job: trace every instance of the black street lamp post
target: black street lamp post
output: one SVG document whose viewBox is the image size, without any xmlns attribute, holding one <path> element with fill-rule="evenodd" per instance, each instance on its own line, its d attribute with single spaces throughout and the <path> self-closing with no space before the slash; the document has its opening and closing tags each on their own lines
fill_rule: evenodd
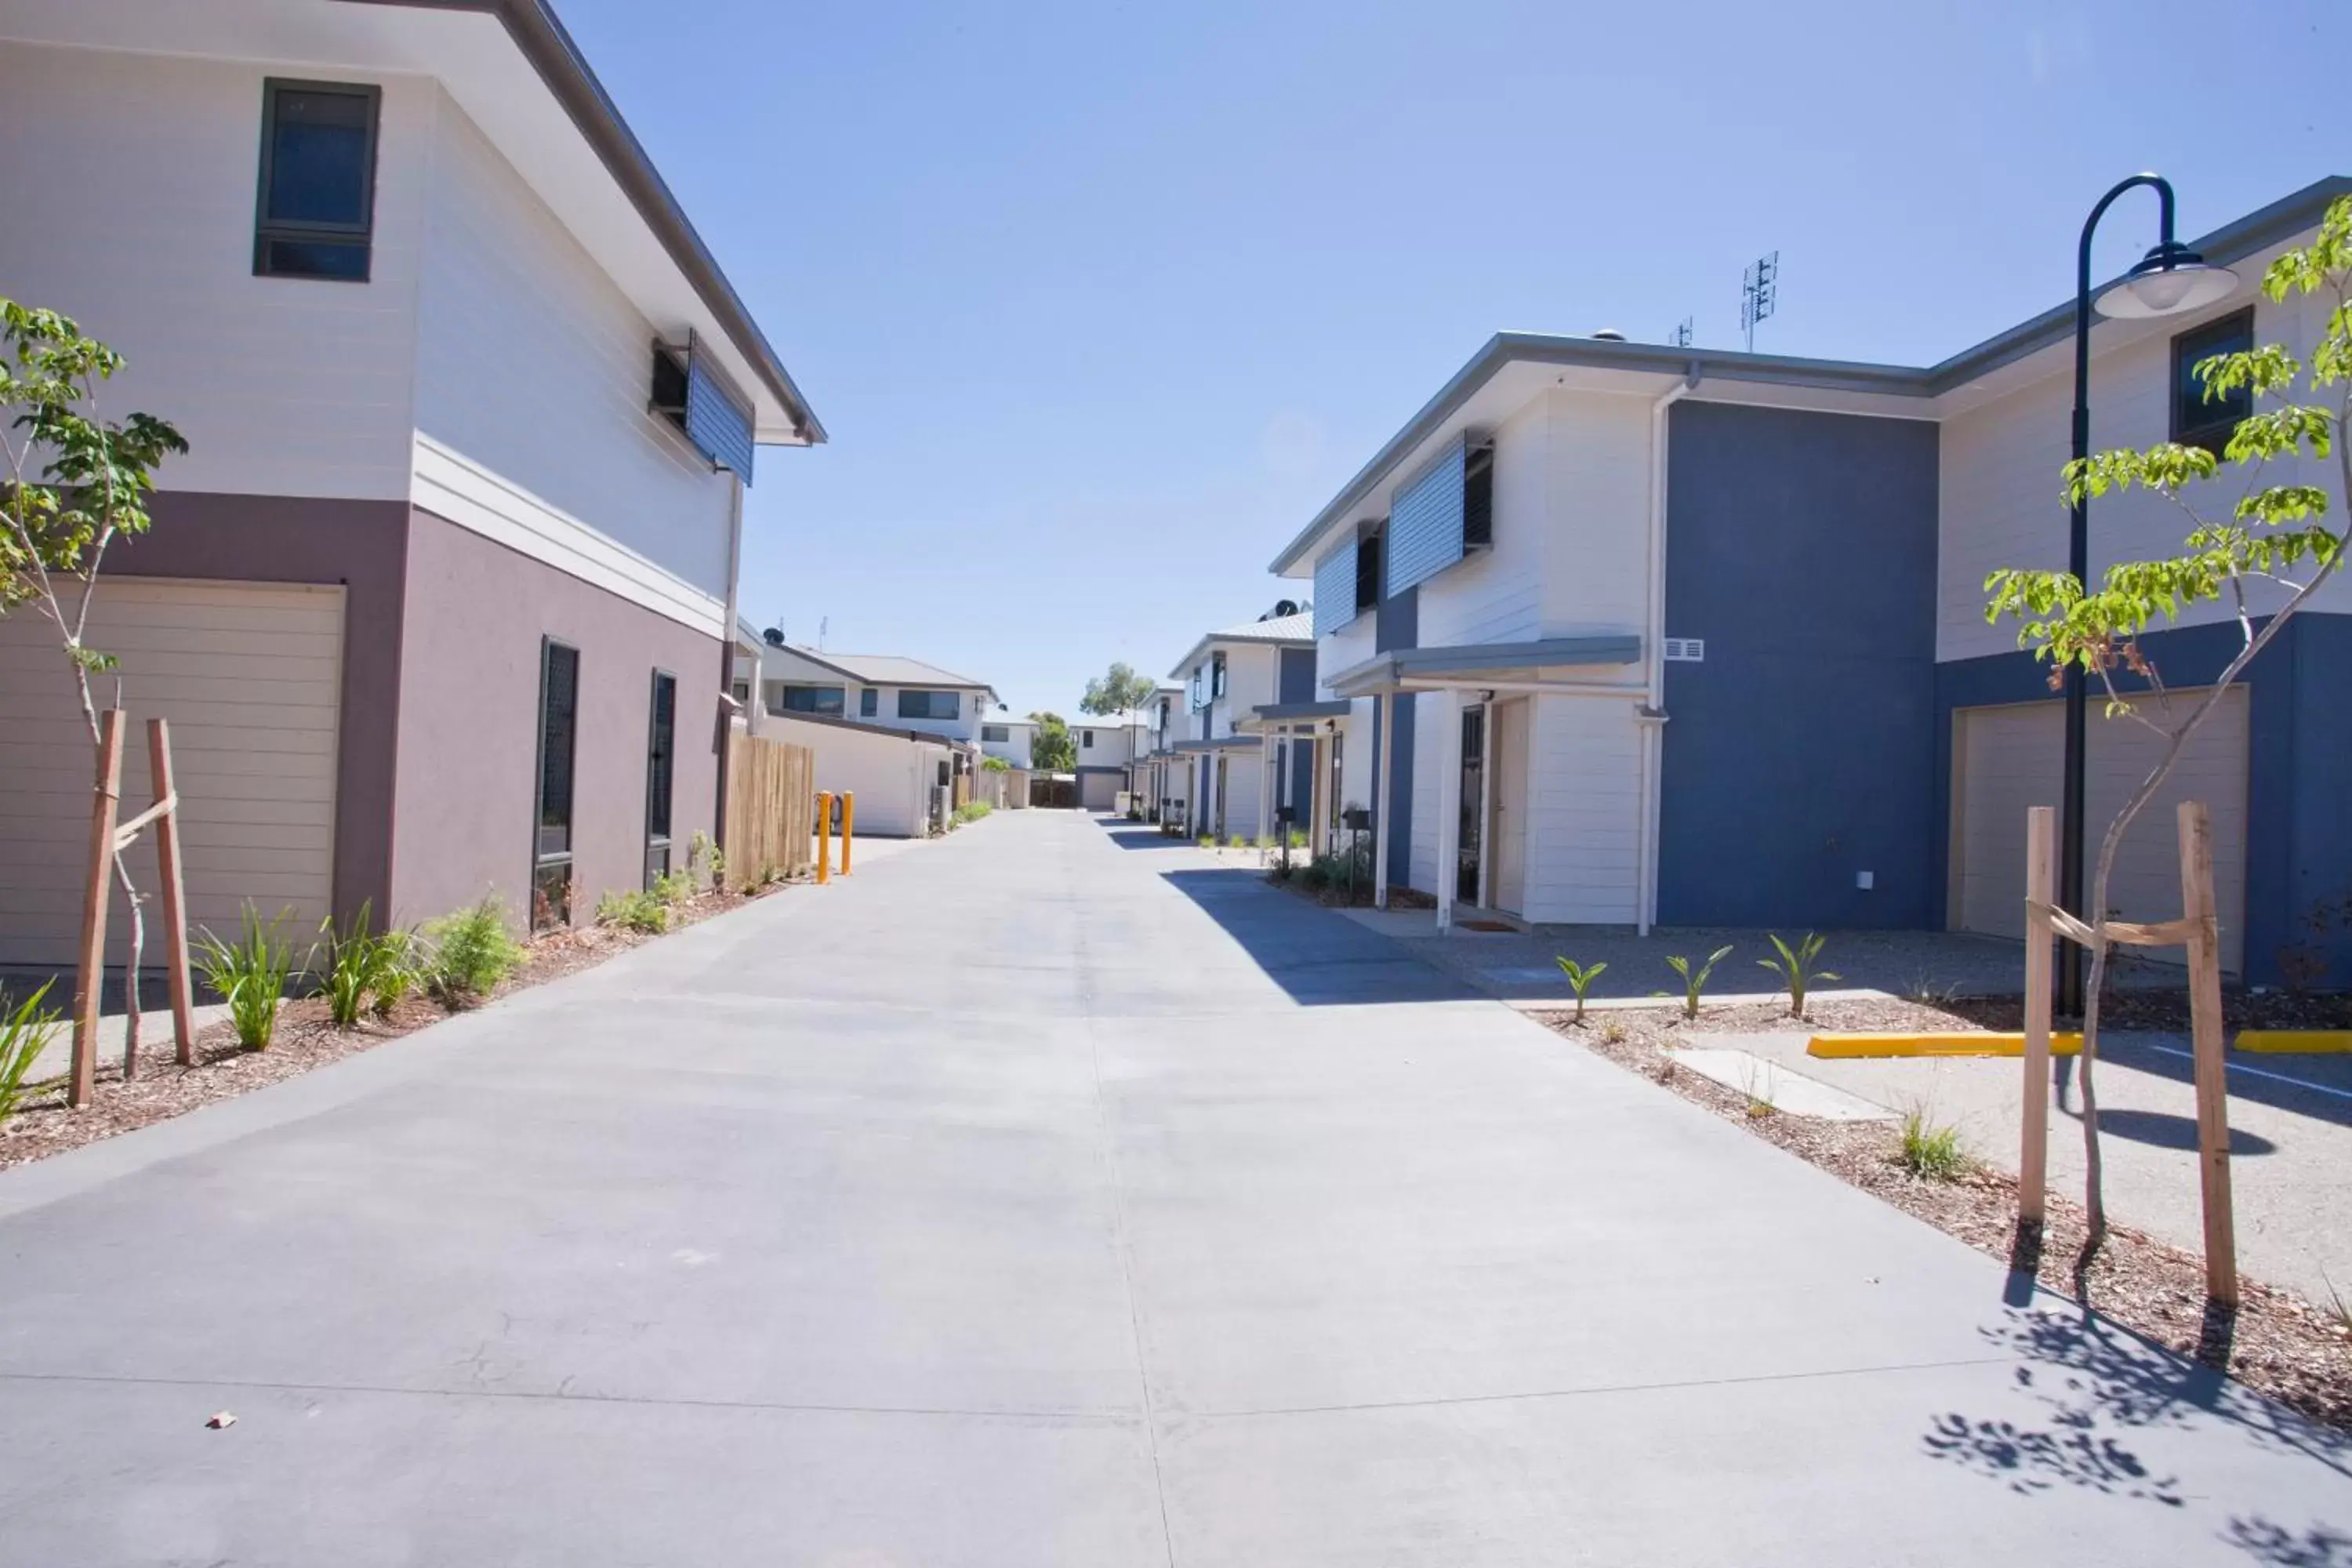
<svg viewBox="0 0 2352 1568">
<path fill-rule="evenodd" d="M 2097 223 L 2118 198 L 2139 185 L 2152 187 L 2159 199 L 2159 242 L 2095 304 L 2098 314 L 2116 318 L 2151 318 L 2193 311 L 2227 296 L 2236 287 L 2235 274 L 2226 268 L 2213 267 L 2175 239 L 2175 198 L 2169 182 L 2152 173 L 2141 173 L 2117 183 L 2094 206 L 2082 231 L 2078 252 L 2072 455 L 2078 464 L 2089 457 L 2089 337 L 2094 304 L 2091 292 L 2091 247 Z M 2087 671 L 2077 662 L 2064 669 L 2064 738 L 2059 903 L 2079 919 L 2093 920 L 2084 910 Z M 2083 1011 L 2084 951 L 2077 943 L 2061 942 L 2056 1012 L 2079 1018 Z M 2086 589 L 2089 576 L 2086 498 L 2077 498 L 2070 506 L 2069 571 Z"/>
</svg>

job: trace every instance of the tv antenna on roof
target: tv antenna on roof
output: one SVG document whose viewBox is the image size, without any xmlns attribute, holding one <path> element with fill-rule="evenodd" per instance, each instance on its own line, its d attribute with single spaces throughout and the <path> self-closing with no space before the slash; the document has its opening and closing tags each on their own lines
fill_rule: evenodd
<svg viewBox="0 0 2352 1568">
<path fill-rule="evenodd" d="M 1772 315 L 1777 302 L 1777 283 L 1780 255 L 1776 249 L 1749 265 L 1744 275 L 1741 324 L 1746 335 L 1746 351 L 1753 353 L 1755 326 Z"/>
<path fill-rule="evenodd" d="M 1673 331 L 1670 341 L 1676 348 L 1687 348 L 1691 346 L 1694 333 L 1695 317 L 1685 316 L 1676 325 Z"/>
</svg>

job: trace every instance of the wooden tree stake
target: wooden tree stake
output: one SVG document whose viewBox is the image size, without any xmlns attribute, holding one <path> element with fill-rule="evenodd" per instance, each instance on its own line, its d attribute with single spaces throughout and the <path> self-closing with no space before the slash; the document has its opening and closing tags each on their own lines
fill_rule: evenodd
<svg viewBox="0 0 2352 1568">
<path fill-rule="evenodd" d="M 2038 1225 L 2044 1219 L 2051 1086 L 2052 962 L 2054 934 L 2046 910 L 2053 900 L 2054 809 L 2044 805 L 2029 809 L 2027 829 L 2027 907 L 2024 992 L 2022 1122 L 2018 1206 L 2020 1223 Z"/>
<path fill-rule="evenodd" d="M 68 1103 L 74 1110 L 86 1109 L 94 1100 L 97 1041 L 101 1008 L 108 905 L 119 799 L 125 714 L 111 708 L 100 713 L 91 832 L 77 985 Z"/>
<path fill-rule="evenodd" d="M 2219 965 L 2218 923 L 2213 891 L 2210 817 L 2205 803 L 2188 801 L 2177 808 L 2184 910 L 2190 929 L 2187 946 L 2208 1292 L 2213 1301 L 2233 1309 L 2240 1300 L 2231 1185 L 2224 1026 Z"/>
<path fill-rule="evenodd" d="M 159 717 L 149 720 L 149 744 L 153 796 L 161 815 L 156 824 L 161 901 L 163 920 L 170 1001 L 173 1022 L 176 1062 L 183 1067 L 194 1065 L 194 1045 L 178 804 L 173 771 L 167 721 Z"/>
</svg>

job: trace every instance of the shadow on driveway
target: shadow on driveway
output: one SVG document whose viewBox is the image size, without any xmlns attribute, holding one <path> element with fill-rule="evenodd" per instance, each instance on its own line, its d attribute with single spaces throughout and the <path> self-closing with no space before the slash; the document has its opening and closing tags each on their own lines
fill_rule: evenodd
<svg viewBox="0 0 2352 1568">
<path fill-rule="evenodd" d="M 1162 876 L 1204 911 L 1295 1001 L 1305 1006 L 1470 1000 L 1482 993 L 1418 960 L 1401 945 L 1336 913 L 1269 886 L 1255 868 L 1180 869 Z"/>
</svg>

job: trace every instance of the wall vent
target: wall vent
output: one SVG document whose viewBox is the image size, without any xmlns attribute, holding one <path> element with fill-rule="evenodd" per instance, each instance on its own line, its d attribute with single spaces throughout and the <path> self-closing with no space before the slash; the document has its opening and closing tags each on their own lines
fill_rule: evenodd
<svg viewBox="0 0 2352 1568">
<path fill-rule="evenodd" d="M 1703 662 L 1705 655 L 1704 638 L 1663 638 L 1664 658 L 1669 662 Z"/>
</svg>

